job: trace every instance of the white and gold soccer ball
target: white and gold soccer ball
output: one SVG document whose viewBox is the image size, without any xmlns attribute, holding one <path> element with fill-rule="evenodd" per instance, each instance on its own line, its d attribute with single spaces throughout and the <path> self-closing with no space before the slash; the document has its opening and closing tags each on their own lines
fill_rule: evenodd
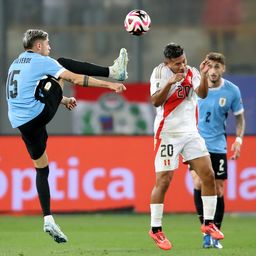
<svg viewBox="0 0 256 256">
<path fill-rule="evenodd" d="M 133 35 L 140 36 L 144 34 L 149 31 L 151 24 L 151 20 L 149 15 L 143 10 L 136 9 L 131 11 L 127 14 L 127 15 L 124 21 L 124 26 L 127 32 L 128 32 Z"/>
</svg>

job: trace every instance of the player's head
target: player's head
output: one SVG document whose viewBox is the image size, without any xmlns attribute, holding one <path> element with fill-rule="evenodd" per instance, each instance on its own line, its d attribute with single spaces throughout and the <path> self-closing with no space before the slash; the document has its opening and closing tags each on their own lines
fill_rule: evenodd
<svg viewBox="0 0 256 256">
<path fill-rule="evenodd" d="M 50 52 L 50 48 L 51 49 L 49 45 L 48 33 L 42 30 L 33 29 L 29 29 L 24 33 L 23 42 L 23 46 L 25 50 L 31 50 L 45 56 L 48 56 Z"/>
<path fill-rule="evenodd" d="M 171 69 L 173 73 L 184 73 L 186 69 L 187 62 L 184 50 L 181 46 L 174 43 L 169 43 L 164 49 L 164 55 L 165 59 L 164 61 L 167 66 Z"/>
<path fill-rule="evenodd" d="M 223 65 L 225 65 L 225 58 L 223 54 L 216 52 L 211 52 L 207 54 L 207 59 L 209 59 L 209 60 L 217 62 Z"/>
<path fill-rule="evenodd" d="M 207 59 L 210 61 L 209 66 L 208 76 L 209 80 L 213 83 L 219 82 L 222 76 L 225 71 L 225 58 L 223 54 L 216 52 L 209 52 L 211 53 L 207 54 Z"/>
</svg>

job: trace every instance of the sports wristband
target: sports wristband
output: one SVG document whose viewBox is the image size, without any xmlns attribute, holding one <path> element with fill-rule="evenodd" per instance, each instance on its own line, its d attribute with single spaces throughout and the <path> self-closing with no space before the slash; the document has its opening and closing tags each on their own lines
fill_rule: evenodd
<svg viewBox="0 0 256 256">
<path fill-rule="evenodd" d="M 86 75 L 84 76 L 83 87 L 88 87 L 88 84 L 89 76 Z"/>
<path fill-rule="evenodd" d="M 242 138 L 240 137 L 236 137 L 235 142 L 238 142 L 241 146 L 242 144 Z"/>
</svg>

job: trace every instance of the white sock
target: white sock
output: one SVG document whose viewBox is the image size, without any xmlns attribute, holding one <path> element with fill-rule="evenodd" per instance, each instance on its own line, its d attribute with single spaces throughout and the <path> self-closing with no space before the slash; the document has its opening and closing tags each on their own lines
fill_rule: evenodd
<svg viewBox="0 0 256 256">
<path fill-rule="evenodd" d="M 45 216 L 44 217 L 44 222 L 48 222 L 55 223 L 54 219 L 52 215 L 47 215 Z"/>
<path fill-rule="evenodd" d="M 109 66 L 108 69 L 109 67 L 109 77 L 112 78 L 113 78 L 113 74 L 114 76 L 113 71 L 113 66 Z"/>
<path fill-rule="evenodd" d="M 203 206 L 204 220 L 213 220 L 215 215 L 216 208 L 217 202 L 217 195 L 213 195 L 215 196 L 201 196 L 203 202 Z"/>
<path fill-rule="evenodd" d="M 164 204 L 150 204 L 151 214 L 151 227 L 160 227 L 162 226 L 162 222 L 163 212 Z"/>
</svg>

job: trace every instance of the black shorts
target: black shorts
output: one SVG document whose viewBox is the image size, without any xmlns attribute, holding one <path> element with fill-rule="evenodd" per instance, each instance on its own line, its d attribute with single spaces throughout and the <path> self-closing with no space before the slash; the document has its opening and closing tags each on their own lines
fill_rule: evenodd
<svg viewBox="0 0 256 256">
<path fill-rule="evenodd" d="M 42 92 L 45 96 L 42 100 L 45 104 L 43 111 L 36 117 L 30 121 L 18 127 L 22 135 L 22 138 L 32 159 L 35 160 L 41 157 L 45 150 L 48 137 L 46 126 L 49 123 L 56 113 L 63 96 L 62 89 L 58 82 L 49 78 L 48 78 L 47 82 L 48 82 L 52 83 L 49 89 L 49 83 L 48 83 L 47 88 L 48 89 L 46 93 Z M 43 87 L 46 83 L 44 85 L 40 85 Z"/>
<path fill-rule="evenodd" d="M 209 151 L 212 164 L 213 169 L 215 174 L 215 179 L 219 179 L 223 180 L 227 179 L 228 175 L 227 170 L 227 154 L 211 153 Z"/>
</svg>

